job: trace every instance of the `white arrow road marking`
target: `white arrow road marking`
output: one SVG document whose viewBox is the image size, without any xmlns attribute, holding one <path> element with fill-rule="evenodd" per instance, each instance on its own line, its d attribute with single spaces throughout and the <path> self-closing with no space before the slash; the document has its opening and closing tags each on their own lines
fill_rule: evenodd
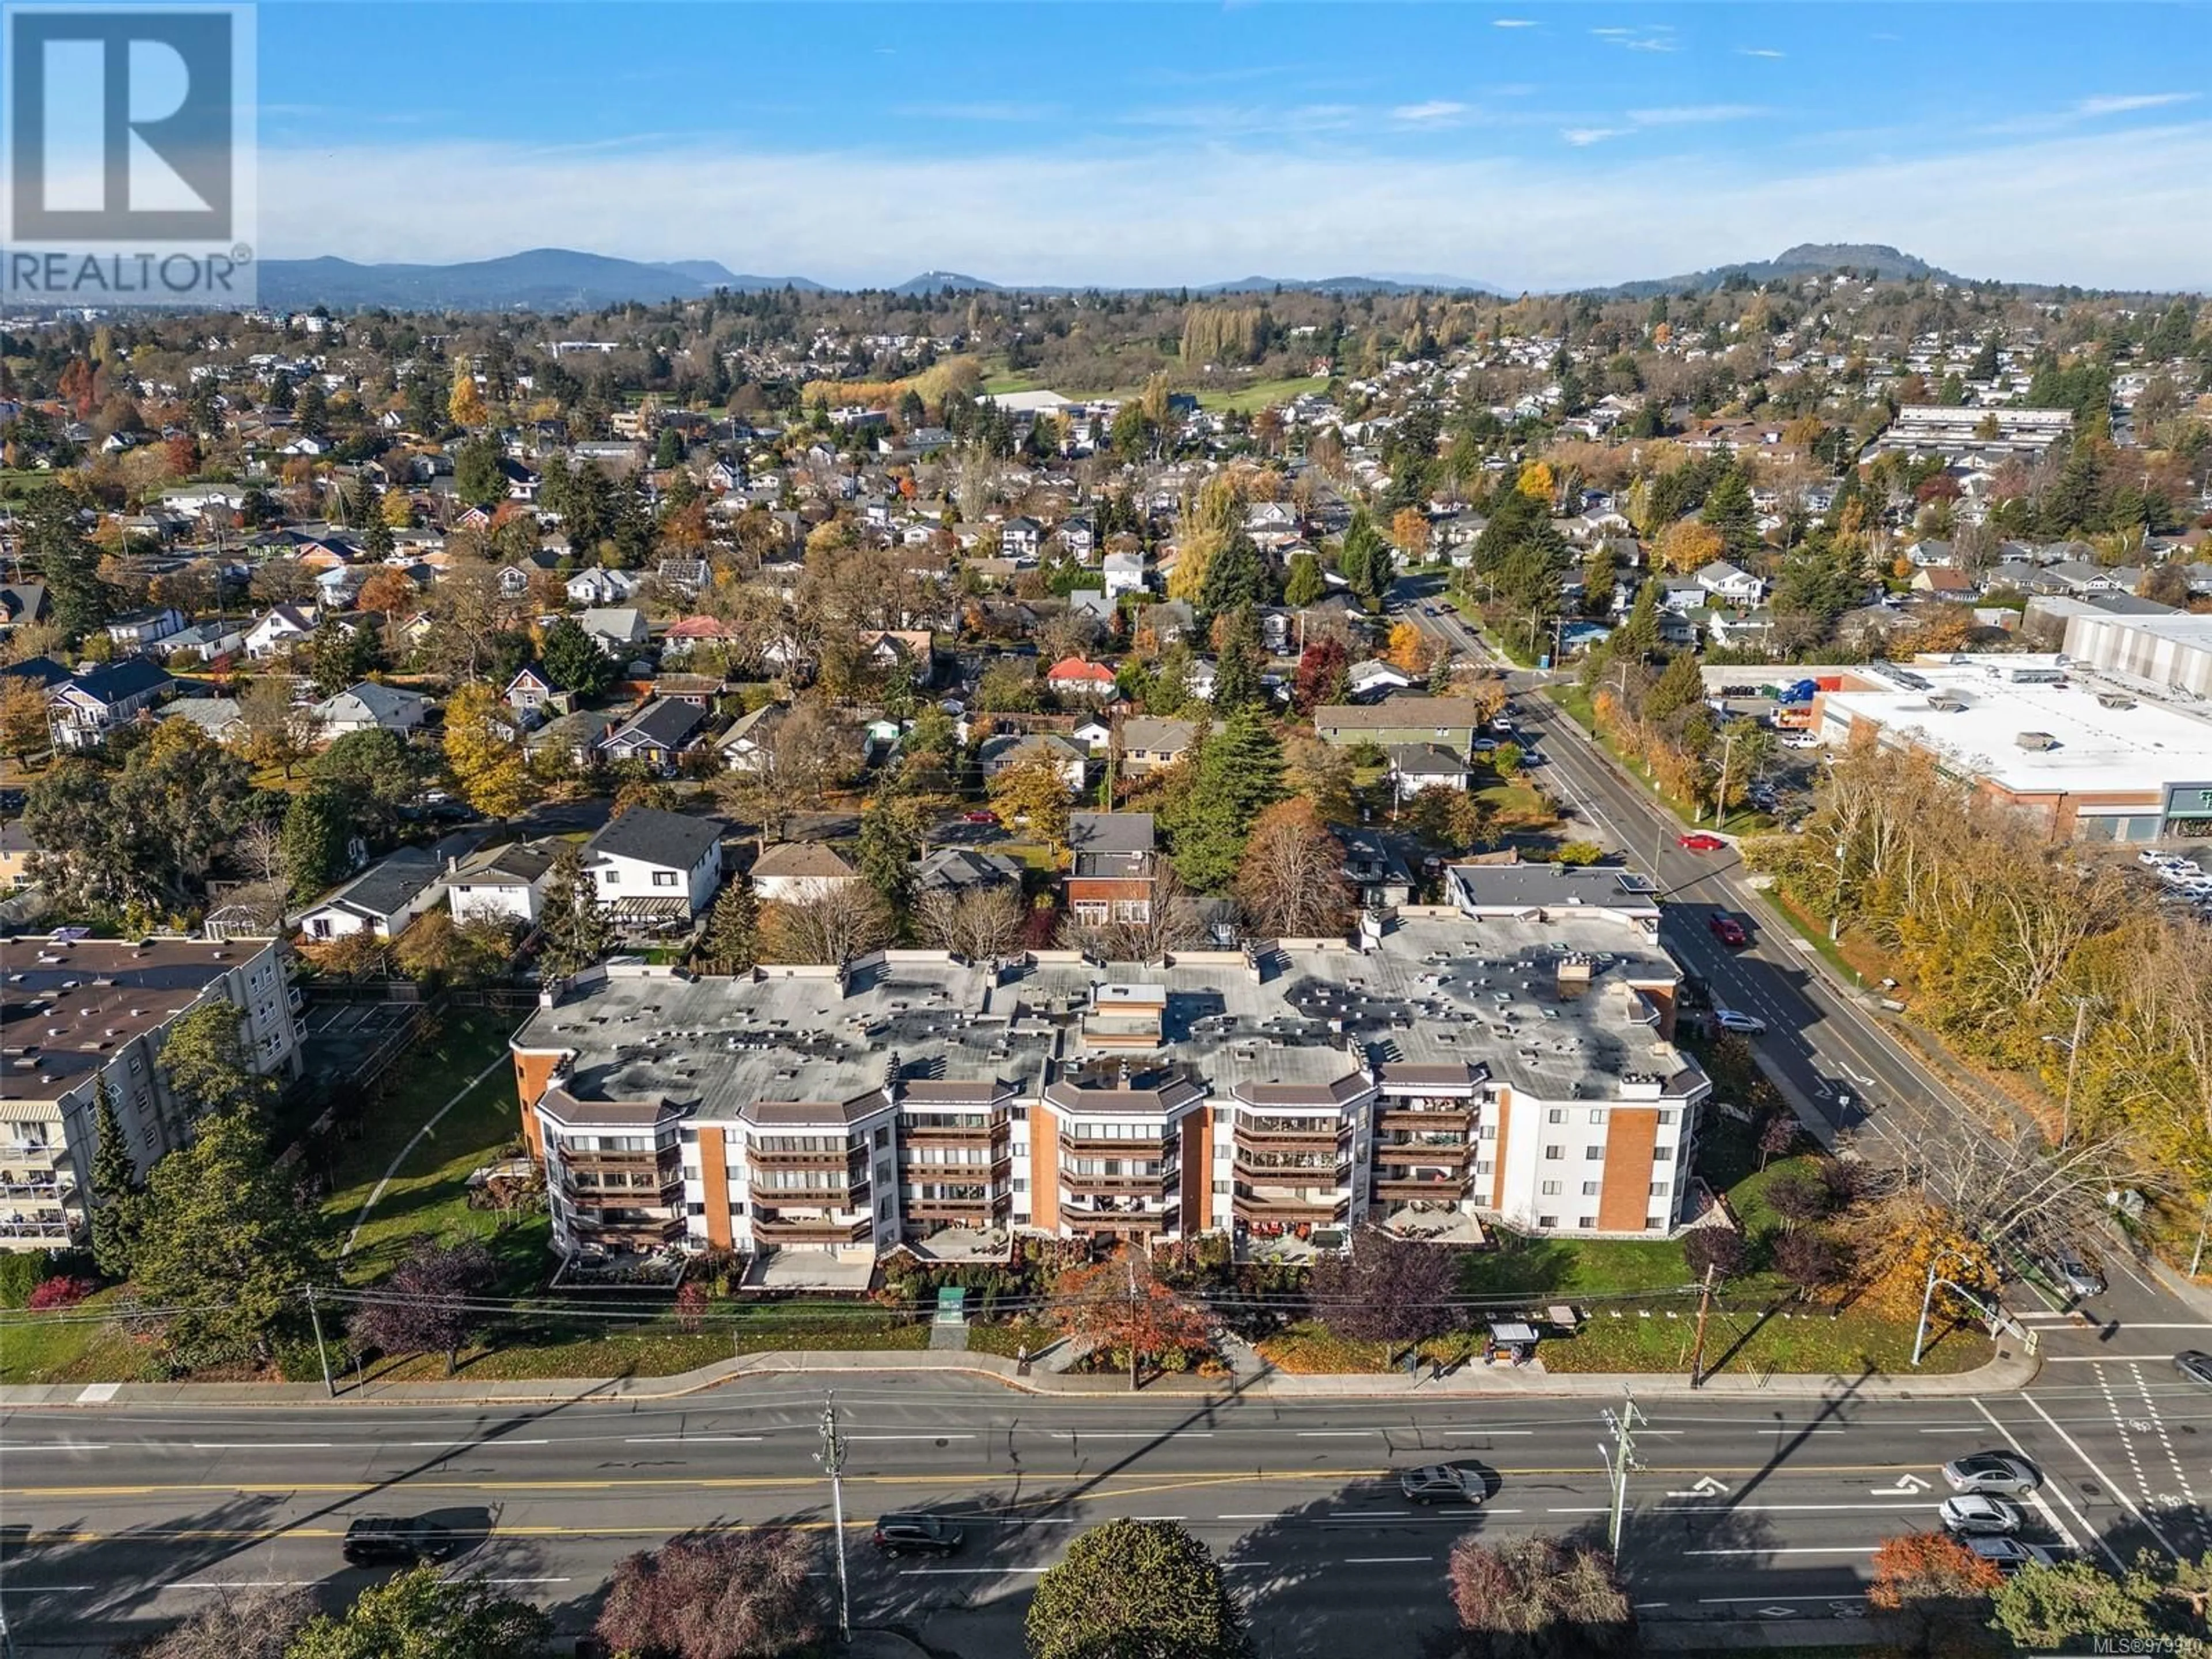
<svg viewBox="0 0 2212 1659">
<path fill-rule="evenodd" d="M 1930 1482 L 1909 1472 L 1901 1475 L 1894 1485 L 1889 1487 L 1871 1489 L 1871 1496 L 1908 1496 L 1929 1489 Z"/>
<path fill-rule="evenodd" d="M 1687 1491 L 1671 1491 L 1666 1495 L 1671 1498 L 1713 1498 L 1725 1495 L 1730 1489 L 1726 1484 L 1711 1476 L 1702 1476 Z"/>
</svg>

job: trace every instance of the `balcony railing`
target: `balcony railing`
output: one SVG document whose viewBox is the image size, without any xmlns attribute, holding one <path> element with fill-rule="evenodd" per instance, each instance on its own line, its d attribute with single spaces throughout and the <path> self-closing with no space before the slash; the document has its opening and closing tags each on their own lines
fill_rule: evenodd
<svg viewBox="0 0 2212 1659">
<path fill-rule="evenodd" d="M 985 1125 L 975 1127 L 902 1123 L 897 1135 L 901 1145 L 917 1146 L 973 1146 L 1010 1136 L 1011 1119 L 1001 1118 Z"/>
<path fill-rule="evenodd" d="M 1464 1176 L 1379 1175 L 1373 1183 L 1374 1192 L 1379 1197 L 1438 1200 L 1452 1200 L 1465 1196 L 1469 1183 Z"/>
<path fill-rule="evenodd" d="M 1475 1115 L 1471 1104 L 1457 1104 L 1446 1108 L 1387 1107 L 1377 1113 L 1376 1120 L 1378 1132 L 1408 1131 L 1414 1132 L 1456 1129 L 1463 1133 L 1471 1124 Z"/>
<path fill-rule="evenodd" d="M 853 1148 L 817 1152 L 768 1150 L 757 1147 L 749 1147 L 746 1153 L 747 1162 L 755 1168 L 841 1169 L 866 1164 L 865 1149 Z"/>
<path fill-rule="evenodd" d="M 1165 1231 L 1171 1218 L 1166 1211 L 1137 1212 L 1104 1212 L 1061 1206 L 1060 1211 L 1062 1225 L 1081 1232 L 1153 1233 Z"/>
<path fill-rule="evenodd" d="M 1350 1201 L 1347 1195 L 1320 1200 L 1288 1194 L 1273 1195 L 1261 1192 L 1237 1192 L 1232 1198 L 1233 1212 L 1238 1219 L 1259 1222 L 1339 1222 L 1347 1218 Z"/>
<path fill-rule="evenodd" d="M 842 1207 L 866 1207 L 871 1200 L 871 1183 L 866 1179 L 851 1182 L 824 1180 L 800 1185 L 781 1184 L 773 1186 L 754 1183 L 750 1191 L 756 1202 L 775 1205 L 787 1204 L 831 1204 Z"/>
<path fill-rule="evenodd" d="M 933 1219 L 988 1219 L 1003 1218 L 1011 1209 L 1010 1194 L 1000 1191 L 974 1198 L 916 1198 L 903 1201 L 902 1209 L 907 1218 Z"/>
<path fill-rule="evenodd" d="M 667 1244 L 683 1237 L 686 1231 L 685 1219 L 680 1216 L 661 1218 L 634 1219 L 607 1219 L 580 1215 L 572 1221 L 569 1231 L 577 1239 L 595 1243 L 607 1243 Z"/>
<path fill-rule="evenodd" d="M 1164 1133 L 1158 1138 L 1108 1138 L 1089 1139 L 1063 1132 L 1058 1137 L 1062 1150 L 1127 1158 L 1158 1158 L 1171 1139 Z"/>
<path fill-rule="evenodd" d="M 1292 1178 L 1306 1177 L 1310 1184 L 1341 1184 L 1349 1168 L 1349 1160 L 1333 1152 L 1312 1156 L 1310 1161 L 1292 1161 L 1297 1155 L 1279 1154 L 1249 1155 L 1245 1150 L 1238 1147 L 1232 1157 L 1233 1167 L 1238 1175 L 1278 1182 Z"/>
<path fill-rule="evenodd" d="M 556 1152 L 562 1167 L 573 1170 L 641 1173 L 678 1167 L 680 1158 L 675 1147 L 657 1152 L 586 1151 L 557 1145 Z"/>
<path fill-rule="evenodd" d="M 1150 1175 L 1109 1175 L 1073 1173 L 1063 1168 L 1059 1174 L 1059 1182 L 1065 1190 L 1089 1193 L 1158 1194 L 1177 1182 L 1180 1175 L 1174 1170 Z"/>
<path fill-rule="evenodd" d="M 829 1217 L 783 1218 L 780 1216 L 757 1214 L 751 1218 L 751 1229 L 756 1237 L 768 1243 L 859 1243 L 871 1237 L 872 1224 L 867 1218 L 848 1222 Z"/>
</svg>

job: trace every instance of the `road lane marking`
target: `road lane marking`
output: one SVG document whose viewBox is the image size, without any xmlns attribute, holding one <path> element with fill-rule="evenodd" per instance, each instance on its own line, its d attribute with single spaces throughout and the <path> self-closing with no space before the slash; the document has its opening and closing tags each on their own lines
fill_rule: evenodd
<svg viewBox="0 0 2212 1659">
<path fill-rule="evenodd" d="M 89 1584 L 15 1585 L 0 1584 L 0 1595 L 36 1595 L 44 1594 L 73 1592 L 90 1592 L 100 1587 Z"/>
<path fill-rule="evenodd" d="M 1370 1437 L 1385 1432 L 1378 1429 L 1363 1429 L 1352 1431 L 1296 1431 L 1297 1437 Z"/>
<path fill-rule="evenodd" d="M 2051 1428 L 2118 1503 L 2154 1536 L 2173 1559 L 2181 1559 L 2180 1554 L 2160 1530 L 2156 1524 L 2128 1498 L 2124 1489 L 2111 1480 L 2081 1448 L 2079 1443 L 2046 1413 L 2030 1394 L 2019 1395 Z"/>
<path fill-rule="evenodd" d="M 949 1432 L 939 1434 L 896 1435 L 877 1434 L 873 1435 L 858 1434 L 842 1436 L 848 1442 L 873 1442 L 902 1443 L 927 1443 L 957 1440 L 965 1441 L 978 1438 L 978 1434 L 972 1432 Z"/>
<path fill-rule="evenodd" d="M 33 1454 L 104 1450 L 111 1449 L 107 1443 L 65 1444 L 46 1443 L 18 1445 L 9 1444 L 0 1445 L 0 1455 L 10 1456 Z"/>
<path fill-rule="evenodd" d="M 1073 1441 L 1083 1439 L 1121 1439 L 1147 1440 L 1168 1438 L 1212 1437 L 1212 1431 L 1185 1431 L 1164 1428 L 1157 1431 L 1053 1431 L 1047 1437 Z M 1271 1431 L 1256 1431 L 1261 1432 L 1274 1432 Z"/>
<path fill-rule="evenodd" d="M 453 1450 L 495 1450 L 507 1447 L 539 1447 L 550 1445 L 551 1441 L 544 1438 L 527 1439 L 501 1438 L 483 1441 L 414 1441 L 402 1443 L 410 1449 L 445 1449 Z"/>
<path fill-rule="evenodd" d="M 1018 1574 L 1041 1574 L 1049 1570 L 1044 1566 L 1009 1565 L 1001 1567 L 969 1568 L 911 1568 L 899 1569 L 897 1576 L 1000 1576 Z"/>
<path fill-rule="evenodd" d="M 1344 1565 L 1390 1565 L 1431 1563 L 1436 1558 L 1427 1555 L 1416 1556 L 1344 1558 Z"/>
<path fill-rule="evenodd" d="M 1881 1547 L 1877 1545 L 1863 1546 L 1750 1547 L 1684 1550 L 1679 1553 L 1686 1557 L 1721 1557 L 1834 1553 L 1873 1554 Z M 1769 1597 L 1752 1598 L 1765 1601 Z"/>
<path fill-rule="evenodd" d="M 518 1585 L 566 1583 L 573 1581 L 568 1577 L 490 1577 L 481 1582 L 495 1585 Z"/>
<path fill-rule="evenodd" d="M 763 1441 L 764 1437 L 757 1435 L 696 1436 L 678 1434 L 625 1437 L 624 1443 L 681 1443 L 697 1444 L 717 1443 L 755 1443 Z"/>
<path fill-rule="evenodd" d="M 246 1443 L 189 1443 L 191 1449 L 234 1449 L 262 1450 L 316 1449 L 332 1449 L 333 1443 L 322 1441 L 297 1443 L 264 1442 Z"/>
</svg>

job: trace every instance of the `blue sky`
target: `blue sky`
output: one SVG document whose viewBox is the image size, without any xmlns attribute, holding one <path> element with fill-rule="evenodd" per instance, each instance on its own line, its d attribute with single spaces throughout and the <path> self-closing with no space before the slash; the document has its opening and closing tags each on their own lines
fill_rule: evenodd
<svg viewBox="0 0 2212 1659">
<path fill-rule="evenodd" d="M 259 7 L 262 237 L 270 254 L 444 261 L 553 244 L 644 258 L 711 258 L 742 271 L 888 283 L 933 266 L 1006 282 L 1196 283 L 1253 274 L 1445 273 L 1518 289 L 1618 281 L 1771 254 L 1797 240 L 1887 241 L 1966 274 L 2104 285 L 2212 286 L 2212 8 L 2201 4 L 339 4 L 274 0 Z"/>
</svg>

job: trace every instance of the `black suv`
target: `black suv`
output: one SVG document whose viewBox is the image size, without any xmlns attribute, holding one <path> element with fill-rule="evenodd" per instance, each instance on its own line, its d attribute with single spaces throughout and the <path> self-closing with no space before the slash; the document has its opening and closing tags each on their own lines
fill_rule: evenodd
<svg viewBox="0 0 2212 1659">
<path fill-rule="evenodd" d="M 916 1552 L 949 1555 L 959 1550 L 964 1536 L 963 1528 L 934 1516 L 920 1514 L 896 1514 L 880 1516 L 872 1534 L 872 1542 L 878 1550 L 893 1556 Z"/>
<path fill-rule="evenodd" d="M 355 1566 L 393 1564 L 410 1565 L 439 1559 L 450 1551 L 453 1540 L 446 1530 L 426 1518 L 368 1517 L 358 1518 L 349 1524 L 341 1550 L 345 1560 Z"/>
</svg>

